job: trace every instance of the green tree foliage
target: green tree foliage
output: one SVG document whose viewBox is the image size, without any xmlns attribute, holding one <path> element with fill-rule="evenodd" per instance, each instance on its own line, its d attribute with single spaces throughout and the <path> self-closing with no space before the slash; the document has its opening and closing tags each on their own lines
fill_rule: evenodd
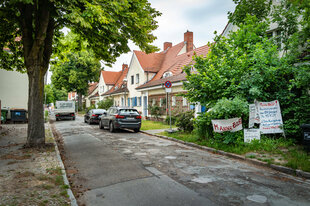
<svg viewBox="0 0 310 206">
<path fill-rule="evenodd" d="M 81 106 L 81 100 L 82 95 L 86 95 L 88 91 L 89 86 L 89 82 L 95 81 L 95 82 L 99 80 L 100 66 L 99 61 L 94 58 L 90 52 L 84 51 L 79 52 L 66 54 L 64 59 L 58 61 L 50 68 L 53 73 L 51 80 L 54 86 L 58 89 L 64 88 L 68 91 L 76 91 L 78 95 L 79 99 L 79 106 Z"/>
<path fill-rule="evenodd" d="M 266 18 L 270 13 L 272 6 L 272 0 L 233 0 L 234 3 L 237 4 L 236 8 L 234 12 L 228 12 L 228 15 L 229 21 L 236 25 L 238 25 L 241 23 L 245 23 L 246 16 L 248 15 L 255 16 L 260 20 L 262 20 Z"/>
<path fill-rule="evenodd" d="M 217 36 L 214 44 L 210 45 L 211 49 L 206 58 L 195 56 L 195 68 L 198 73 L 191 73 L 190 68 L 186 68 L 188 83 L 184 83 L 186 89 L 189 91 L 186 96 L 192 102 L 200 102 L 208 108 L 214 107 L 219 99 L 226 98 L 231 99 L 237 96 L 245 100 L 250 103 L 253 103 L 255 99 L 259 101 L 270 101 L 276 99 L 280 101 L 284 123 L 284 128 L 288 136 L 297 138 L 299 135 L 299 125 L 303 123 L 310 122 L 310 99 L 309 94 L 310 68 L 308 64 L 294 64 L 289 53 L 280 57 L 274 40 L 267 37 L 268 21 L 264 21 L 260 22 L 255 16 L 248 15 L 244 23 L 239 24 L 239 30 L 230 34 L 228 38 Z M 247 118 L 242 120 L 247 123 Z"/>
<path fill-rule="evenodd" d="M 107 64 L 113 63 L 120 54 L 130 51 L 127 41 L 131 40 L 143 50 L 147 52 L 153 52 L 157 48 L 151 44 L 155 39 L 151 32 L 157 28 L 157 23 L 154 19 L 161 14 L 154 9 L 147 0 L 128 0 L 124 1 L 120 0 L 112 0 L 108 1 L 100 0 L 95 1 L 87 0 L 57 0 L 53 1 L 49 0 L 5 0 L 0 2 L 0 47 L 9 49 L 0 50 L 0 68 L 9 69 L 15 68 L 20 71 L 26 71 L 29 79 L 28 120 L 28 125 L 27 146 L 39 146 L 45 143 L 44 114 L 43 116 L 44 90 L 44 76 L 48 68 L 52 52 L 57 45 L 57 38 L 62 35 L 61 29 L 65 27 L 69 28 L 83 40 L 87 40 L 88 46 L 92 48 L 96 56 Z"/>
<path fill-rule="evenodd" d="M 97 104 L 98 106 L 98 108 L 108 110 L 112 105 L 113 107 L 113 99 L 111 98 L 107 98 L 107 99 L 99 101 Z"/>
<path fill-rule="evenodd" d="M 176 126 L 177 126 L 179 130 L 186 132 L 192 132 L 194 127 L 193 126 L 194 112 L 192 111 L 187 111 L 185 112 L 179 113 L 176 120 Z"/>
<path fill-rule="evenodd" d="M 60 90 L 55 88 L 52 84 L 48 84 L 47 86 L 46 84 L 44 89 L 45 95 L 45 102 L 46 104 L 55 103 L 57 101 L 63 101 L 67 100 L 68 96 L 68 94 L 66 90 L 64 89 L 60 89 Z"/>
</svg>

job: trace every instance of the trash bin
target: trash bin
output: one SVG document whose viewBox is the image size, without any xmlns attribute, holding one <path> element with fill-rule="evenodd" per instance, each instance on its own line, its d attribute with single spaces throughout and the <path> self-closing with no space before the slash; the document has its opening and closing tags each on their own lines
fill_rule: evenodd
<svg viewBox="0 0 310 206">
<path fill-rule="evenodd" d="M 25 122 L 27 121 L 26 110 L 22 109 L 13 109 L 15 110 L 10 110 L 11 114 L 11 120 L 13 123 L 18 122 Z"/>
<path fill-rule="evenodd" d="M 8 110 L 6 109 L 1 109 L 1 123 L 5 123 L 7 120 L 7 116 Z"/>
<path fill-rule="evenodd" d="M 303 131 L 303 140 L 304 146 L 308 149 L 306 150 L 310 151 L 310 124 L 304 124 L 300 126 L 302 127 L 301 128 Z"/>
</svg>

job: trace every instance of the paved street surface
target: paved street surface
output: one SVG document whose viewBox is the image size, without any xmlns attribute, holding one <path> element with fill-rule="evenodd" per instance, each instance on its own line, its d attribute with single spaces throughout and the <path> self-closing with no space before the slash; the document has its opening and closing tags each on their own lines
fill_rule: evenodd
<svg viewBox="0 0 310 206">
<path fill-rule="evenodd" d="M 310 182 L 302 179 L 283 174 L 267 168 L 255 166 L 250 164 L 190 147 L 174 142 L 143 134 L 130 131 L 118 131 L 114 133 L 99 129 L 98 125 L 89 125 L 83 122 L 83 118 L 77 117 L 76 121 L 61 121 L 55 122 L 55 126 L 64 138 L 64 146 L 69 165 L 73 172 L 68 172 L 74 187 L 85 188 L 86 192 L 77 198 L 81 205 L 130 206 L 205 205 L 310 205 Z"/>
</svg>

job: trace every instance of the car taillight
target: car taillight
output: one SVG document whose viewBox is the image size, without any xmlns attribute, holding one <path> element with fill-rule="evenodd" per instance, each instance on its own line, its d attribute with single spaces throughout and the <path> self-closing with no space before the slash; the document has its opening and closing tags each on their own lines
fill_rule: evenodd
<svg viewBox="0 0 310 206">
<path fill-rule="evenodd" d="M 73 114 L 72 112 L 71 116 L 75 116 L 74 112 Z"/>
<path fill-rule="evenodd" d="M 56 114 L 57 118 L 59 115 L 60 114 Z"/>
<path fill-rule="evenodd" d="M 138 119 L 141 119 L 141 116 L 137 116 L 134 118 Z"/>
<path fill-rule="evenodd" d="M 125 117 L 126 116 L 116 115 L 115 114 L 116 119 L 124 119 Z"/>
<path fill-rule="evenodd" d="M 91 115 L 95 117 L 95 116 L 99 116 L 98 115 L 94 114 Z"/>
</svg>

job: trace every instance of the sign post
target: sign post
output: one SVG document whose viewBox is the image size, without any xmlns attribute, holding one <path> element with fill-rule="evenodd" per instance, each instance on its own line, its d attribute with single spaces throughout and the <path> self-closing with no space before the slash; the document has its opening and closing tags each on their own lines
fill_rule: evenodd
<svg viewBox="0 0 310 206">
<path fill-rule="evenodd" d="M 169 81 L 167 81 L 164 83 L 166 92 L 168 95 L 168 99 L 169 98 L 167 102 L 169 102 L 169 113 L 170 129 L 166 131 L 170 133 L 171 133 L 175 132 L 172 130 L 171 117 L 171 94 L 170 95 L 168 94 L 170 93 L 171 93 L 171 89 L 172 83 Z M 169 97 L 170 96 L 170 99 Z"/>
</svg>

